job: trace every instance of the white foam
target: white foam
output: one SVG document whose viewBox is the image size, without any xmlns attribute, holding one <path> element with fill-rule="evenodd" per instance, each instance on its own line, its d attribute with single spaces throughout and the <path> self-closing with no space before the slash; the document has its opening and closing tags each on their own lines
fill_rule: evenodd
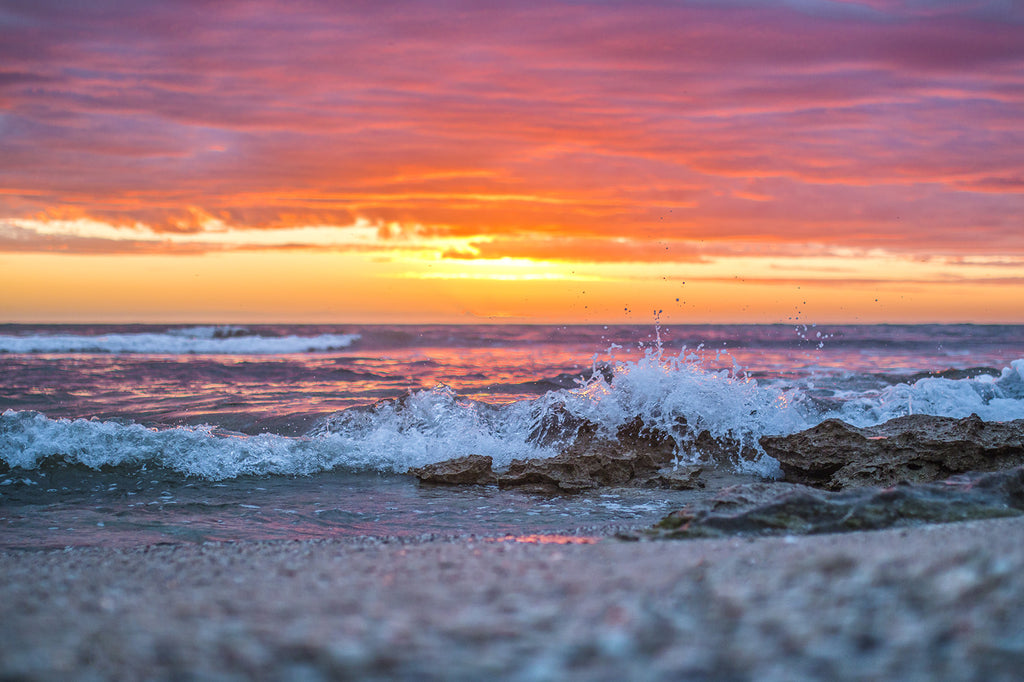
<svg viewBox="0 0 1024 682">
<path fill-rule="evenodd" d="M 294 438 L 271 434 L 248 436 L 223 434 L 208 426 L 155 429 L 132 423 L 78 419 L 52 419 L 35 412 L 9 410 L 0 415 L 0 458 L 12 467 L 34 469 L 49 457 L 93 467 L 148 464 L 216 481 L 246 475 L 284 474 L 301 475 L 336 469 L 402 472 L 414 467 L 470 453 L 491 454 L 500 467 L 515 457 L 552 456 L 553 449 L 528 445 L 525 434 L 518 433 L 516 416 L 504 421 L 493 407 L 478 403 L 459 401 L 444 387 L 412 395 L 401 407 L 383 405 L 365 412 L 345 411 L 309 436 Z"/>
<path fill-rule="evenodd" d="M 39 413 L 7 410 L 0 417 L 0 457 L 12 467 L 36 468 L 44 458 L 55 457 L 92 467 L 149 464 L 170 468 L 186 474 L 212 479 L 226 479 L 248 474 L 312 473 L 323 468 L 318 460 L 319 453 L 307 441 L 266 434 L 248 437 L 232 437 L 215 434 L 211 426 L 183 427 L 160 430 L 111 421 L 50 419 Z"/>
<path fill-rule="evenodd" d="M 202 326 L 169 330 L 165 332 L 117 333 L 96 336 L 65 334 L 43 334 L 27 336 L 0 335 L 0 352 L 30 354 L 103 353 L 160 354 L 288 354 L 334 350 L 348 347 L 360 336 L 356 334 L 324 334 L 307 337 L 293 335 L 278 337 L 251 334 L 243 327 Z"/>
<path fill-rule="evenodd" d="M 975 413 L 985 421 L 1006 421 L 1024 418 L 1024 358 L 1012 362 L 1010 367 L 1004 368 L 998 378 L 987 375 L 964 379 L 924 378 L 910 384 L 899 384 L 849 400 L 835 414 L 828 414 L 858 426 L 868 426 L 882 423 L 896 417 L 912 414 L 921 414 L 962 418 Z"/>
<path fill-rule="evenodd" d="M 497 406 L 458 397 L 450 387 L 441 385 L 431 390 L 414 392 L 400 400 L 384 402 L 371 408 L 344 411 L 325 421 L 310 434 L 316 438 L 329 438 L 350 453 L 352 463 L 364 468 L 379 468 L 376 463 L 385 462 L 388 469 L 397 471 L 470 454 L 491 456 L 496 467 L 505 467 L 515 458 L 550 457 L 558 451 L 552 446 L 542 446 L 530 442 L 530 434 L 536 428 L 544 410 L 545 398 Z"/>
</svg>

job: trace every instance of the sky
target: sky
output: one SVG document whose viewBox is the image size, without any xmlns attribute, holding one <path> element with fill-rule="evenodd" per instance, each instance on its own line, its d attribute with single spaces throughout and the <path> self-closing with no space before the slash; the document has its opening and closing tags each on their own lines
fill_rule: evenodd
<svg viewBox="0 0 1024 682">
<path fill-rule="evenodd" d="M 560 323 L 735 322 L 1024 322 L 1024 3 L 1004 1 L 826 0 L 411 2 L 89 0 L 85 3 L 1 0 L 0 10 L 0 322 L 523 322 Z"/>
</svg>

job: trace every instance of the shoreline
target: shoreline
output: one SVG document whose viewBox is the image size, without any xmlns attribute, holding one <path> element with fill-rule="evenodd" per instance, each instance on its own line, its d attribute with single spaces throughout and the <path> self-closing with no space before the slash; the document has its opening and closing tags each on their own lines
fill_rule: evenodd
<svg viewBox="0 0 1024 682">
<path fill-rule="evenodd" d="M 304 678 L 414 679 L 695 679 L 1016 678 L 1024 661 L 1024 517 L 826 535 L 626 542 L 608 538 L 595 544 L 535 544 L 474 538 L 402 541 L 359 539 L 161 545 L 122 549 L 19 550 L 0 553 L 0 675 L 34 679 Z"/>
</svg>

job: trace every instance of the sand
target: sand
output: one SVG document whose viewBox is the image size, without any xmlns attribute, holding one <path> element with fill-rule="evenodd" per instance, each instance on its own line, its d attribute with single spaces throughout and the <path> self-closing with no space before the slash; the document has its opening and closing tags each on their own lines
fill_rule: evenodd
<svg viewBox="0 0 1024 682">
<path fill-rule="evenodd" d="M 81 549 L 0 554 L 0 677 L 7 679 L 495 679 L 779 679 L 1019 679 L 1024 669 L 1024 519 L 1004 519 L 852 534 L 778 538 L 641 542 L 604 541 L 589 545 L 528 544 L 467 538 L 404 543 L 374 540 L 180 545 L 121 550 Z"/>
</svg>

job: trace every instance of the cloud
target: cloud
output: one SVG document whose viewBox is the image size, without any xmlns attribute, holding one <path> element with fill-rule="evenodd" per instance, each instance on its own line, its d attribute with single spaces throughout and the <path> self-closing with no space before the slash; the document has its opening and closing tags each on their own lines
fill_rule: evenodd
<svg viewBox="0 0 1024 682">
<path fill-rule="evenodd" d="M 450 250 L 443 253 L 443 258 L 472 260 L 480 259 L 521 258 L 536 260 L 549 260 L 573 262 L 601 263 L 660 262 L 670 263 L 689 262 L 701 262 L 706 259 L 689 244 L 642 240 L 536 236 L 531 238 L 501 238 L 487 242 L 474 242 L 470 244 L 472 250 Z"/>
<path fill-rule="evenodd" d="M 306 240 L 312 230 L 286 231 L 272 240 L 262 240 L 251 234 L 248 239 L 234 239 L 230 241 L 199 239 L 197 235 L 172 235 L 161 238 L 128 238 L 121 236 L 101 236 L 77 234 L 73 231 L 47 232 L 0 221 L 0 253 L 34 253 L 96 255 L 153 255 L 190 256 L 218 253 L 253 251 L 336 251 L 378 253 L 420 253 L 436 254 L 439 246 L 424 241 L 394 240 L 367 242 L 343 233 L 333 240 Z"/>
<path fill-rule="evenodd" d="M 478 252 L 558 259 L 661 259 L 663 240 L 761 244 L 825 241 L 834 246 L 990 253 L 1021 250 L 1018 219 L 1024 210 L 1024 12 L 1013 3 L 826 2 L 604 3 L 521 2 L 503 9 L 469 2 L 391 4 L 263 1 L 255 2 L 130 3 L 101 0 L 92 3 L 10 2 L 0 12 L 0 129 L 4 150 L 0 170 L 0 218 L 78 216 L 175 235 L 227 228 L 284 229 L 302 225 L 405 224 L 476 241 Z M 117 245 L 68 240 L 66 249 L 157 249 L 147 240 Z"/>
<path fill-rule="evenodd" d="M 194 255 L 205 253 L 211 250 L 210 245 L 194 244 L 180 244 L 163 240 L 114 239 L 62 234 L 42 234 L 36 231 L 14 225 L 0 223 L 0 253 L 70 253 L 88 255 L 125 255 L 129 254 Z M 212 250 L 223 250 L 217 246 Z"/>
</svg>

